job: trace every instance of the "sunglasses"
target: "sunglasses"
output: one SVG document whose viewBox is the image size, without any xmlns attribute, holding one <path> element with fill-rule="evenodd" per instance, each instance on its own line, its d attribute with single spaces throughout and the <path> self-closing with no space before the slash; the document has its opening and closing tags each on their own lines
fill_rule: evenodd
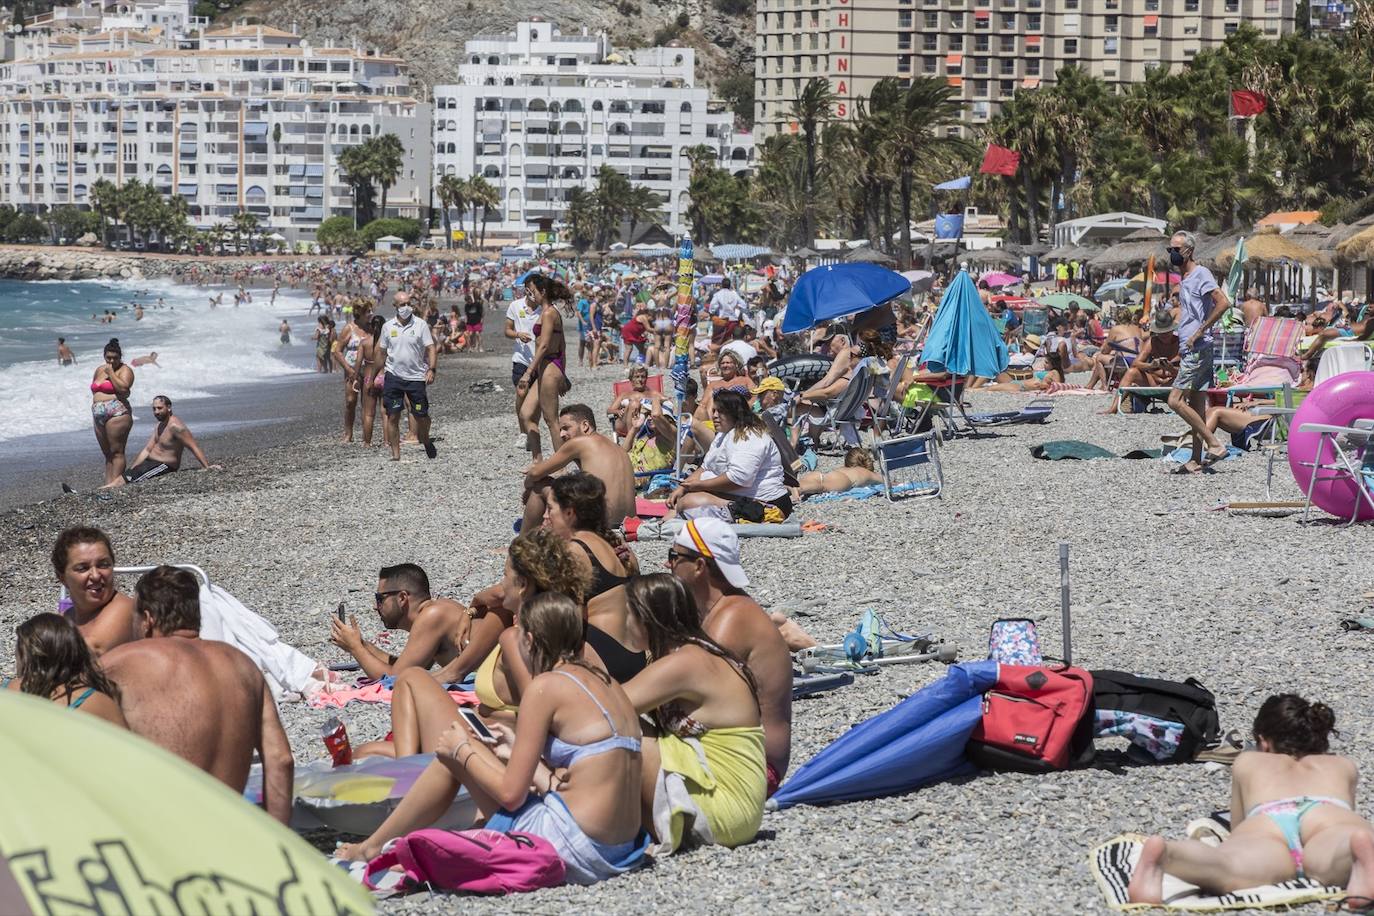
<svg viewBox="0 0 1374 916">
<path fill-rule="evenodd" d="M 679 561 L 694 561 L 701 558 L 700 554 L 679 551 L 675 549 L 670 549 L 667 554 L 667 564 L 672 565 Z"/>
<path fill-rule="evenodd" d="M 396 590 L 390 590 L 382 592 L 374 592 L 375 605 L 380 605 L 387 597 L 399 594 L 406 590 L 398 589 Z"/>
</svg>

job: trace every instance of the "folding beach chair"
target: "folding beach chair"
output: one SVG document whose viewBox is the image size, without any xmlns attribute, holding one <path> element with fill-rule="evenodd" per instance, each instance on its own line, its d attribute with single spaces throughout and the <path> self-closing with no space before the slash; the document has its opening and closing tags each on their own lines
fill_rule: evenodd
<svg viewBox="0 0 1374 916">
<path fill-rule="evenodd" d="M 613 389 L 613 396 L 618 398 L 629 393 L 633 390 L 633 383 L 627 379 L 614 382 Z M 663 374 L 647 376 L 646 386 L 649 390 L 662 393 L 663 389 Z"/>
<path fill-rule="evenodd" d="M 882 479 L 885 494 L 890 501 L 894 499 L 894 493 L 922 498 L 939 498 L 943 487 L 943 476 L 938 454 L 938 437 L 933 432 L 887 439 L 873 444 L 877 469 Z M 907 481 L 894 483 L 898 471 L 913 472 Z"/>
<path fill-rule="evenodd" d="M 1253 412 L 1262 416 L 1272 417 L 1273 421 L 1260 442 L 1259 449 L 1267 454 L 1265 494 L 1267 499 L 1272 497 L 1272 483 L 1275 465 L 1281 461 L 1286 467 L 1288 454 L 1287 447 L 1292 418 L 1296 414 L 1297 408 L 1306 395 L 1307 391 L 1295 391 L 1290 385 L 1285 385 L 1275 396 L 1275 405 L 1254 408 Z"/>
<path fill-rule="evenodd" d="M 873 422 L 870 430 L 871 438 L 875 441 L 882 436 L 890 434 L 897 424 L 899 418 L 894 415 L 900 411 L 900 406 L 894 411 L 894 398 L 897 387 L 905 373 L 910 357 L 910 353 L 901 355 L 892 372 L 886 376 L 886 382 L 878 396 L 877 404 L 873 412 Z"/>
<path fill-rule="evenodd" d="M 1345 523 L 1352 526 L 1364 504 L 1374 511 L 1374 419 L 1358 419 L 1351 428 L 1315 423 L 1303 423 L 1299 430 L 1320 435 L 1315 460 L 1299 463 L 1314 470 L 1306 490 L 1302 521 L 1307 522 L 1312 503 L 1312 497 L 1316 484 L 1320 481 L 1347 479 L 1353 482 L 1357 497 L 1352 506 L 1350 518 Z M 1330 447 L 1330 458 L 1324 458 L 1328 453 L 1328 443 Z"/>
<path fill-rule="evenodd" d="M 868 408 L 867 402 L 873 390 L 874 379 L 872 358 L 864 358 L 856 365 L 846 389 L 827 406 L 824 416 L 816 418 L 806 414 L 798 416 L 795 423 L 804 426 L 803 433 L 813 435 L 819 447 L 821 433 L 833 430 L 839 431 L 846 445 L 854 446 L 859 444 L 858 425 L 867 416 Z"/>
<path fill-rule="evenodd" d="M 1216 354 L 1214 364 L 1215 371 L 1219 373 L 1223 369 L 1229 371 L 1239 371 L 1245 363 L 1245 346 L 1246 332 L 1244 328 L 1221 331 L 1216 336 L 1214 343 L 1214 350 Z"/>
<path fill-rule="evenodd" d="M 1363 341 L 1338 339 L 1327 345 L 1322 354 L 1314 380 L 1314 387 L 1335 376 L 1354 371 L 1368 371 L 1374 368 L 1374 351 Z"/>
</svg>

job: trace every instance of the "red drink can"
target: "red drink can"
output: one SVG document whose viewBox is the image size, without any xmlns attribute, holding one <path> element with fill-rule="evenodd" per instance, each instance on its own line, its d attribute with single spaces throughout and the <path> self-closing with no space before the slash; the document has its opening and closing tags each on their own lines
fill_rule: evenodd
<svg viewBox="0 0 1374 916">
<path fill-rule="evenodd" d="M 353 758 L 351 746 L 344 723 L 336 717 L 331 717 L 321 728 L 322 739 L 335 767 L 350 764 Z"/>
</svg>

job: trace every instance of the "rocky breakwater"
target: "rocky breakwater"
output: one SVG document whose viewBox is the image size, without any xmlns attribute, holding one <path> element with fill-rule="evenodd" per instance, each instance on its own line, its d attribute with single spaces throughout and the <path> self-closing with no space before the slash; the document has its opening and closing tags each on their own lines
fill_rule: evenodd
<svg viewBox="0 0 1374 916">
<path fill-rule="evenodd" d="M 178 266 L 185 267 L 185 260 L 145 256 L 78 247 L 4 246 L 0 248 L 0 277 L 12 279 L 35 280 L 136 279 L 163 276 L 173 273 Z"/>
</svg>

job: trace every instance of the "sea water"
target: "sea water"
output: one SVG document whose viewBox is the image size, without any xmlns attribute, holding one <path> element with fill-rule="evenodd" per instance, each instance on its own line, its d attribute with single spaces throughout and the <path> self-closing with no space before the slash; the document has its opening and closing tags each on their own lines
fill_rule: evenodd
<svg viewBox="0 0 1374 916">
<path fill-rule="evenodd" d="M 151 398 L 162 393 L 172 399 L 212 398 L 225 388 L 309 372 L 313 361 L 313 319 L 307 318 L 308 296 L 300 291 L 281 290 L 273 307 L 270 289 L 253 290 L 254 301 L 235 309 L 232 289 L 185 286 L 162 280 L 22 281 L 0 280 L 0 444 L 34 435 L 90 430 L 91 380 L 109 338 L 118 337 L 126 364 L 155 350 L 159 365 L 134 367 L 135 381 L 130 398 L 136 417 L 149 419 Z M 78 358 L 75 367 L 58 365 L 57 338 L 62 336 Z M 283 318 L 290 320 L 292 344 L 280 345 L 278 326 Z M 211 309 L 209 298 L 222 292 L 225 304 Z M 110 325 L 98 321 L 107 309 L 118 317 Z M 134 301 L 144 306 L 143 320 L 135 320 Z"/>
</svg>

